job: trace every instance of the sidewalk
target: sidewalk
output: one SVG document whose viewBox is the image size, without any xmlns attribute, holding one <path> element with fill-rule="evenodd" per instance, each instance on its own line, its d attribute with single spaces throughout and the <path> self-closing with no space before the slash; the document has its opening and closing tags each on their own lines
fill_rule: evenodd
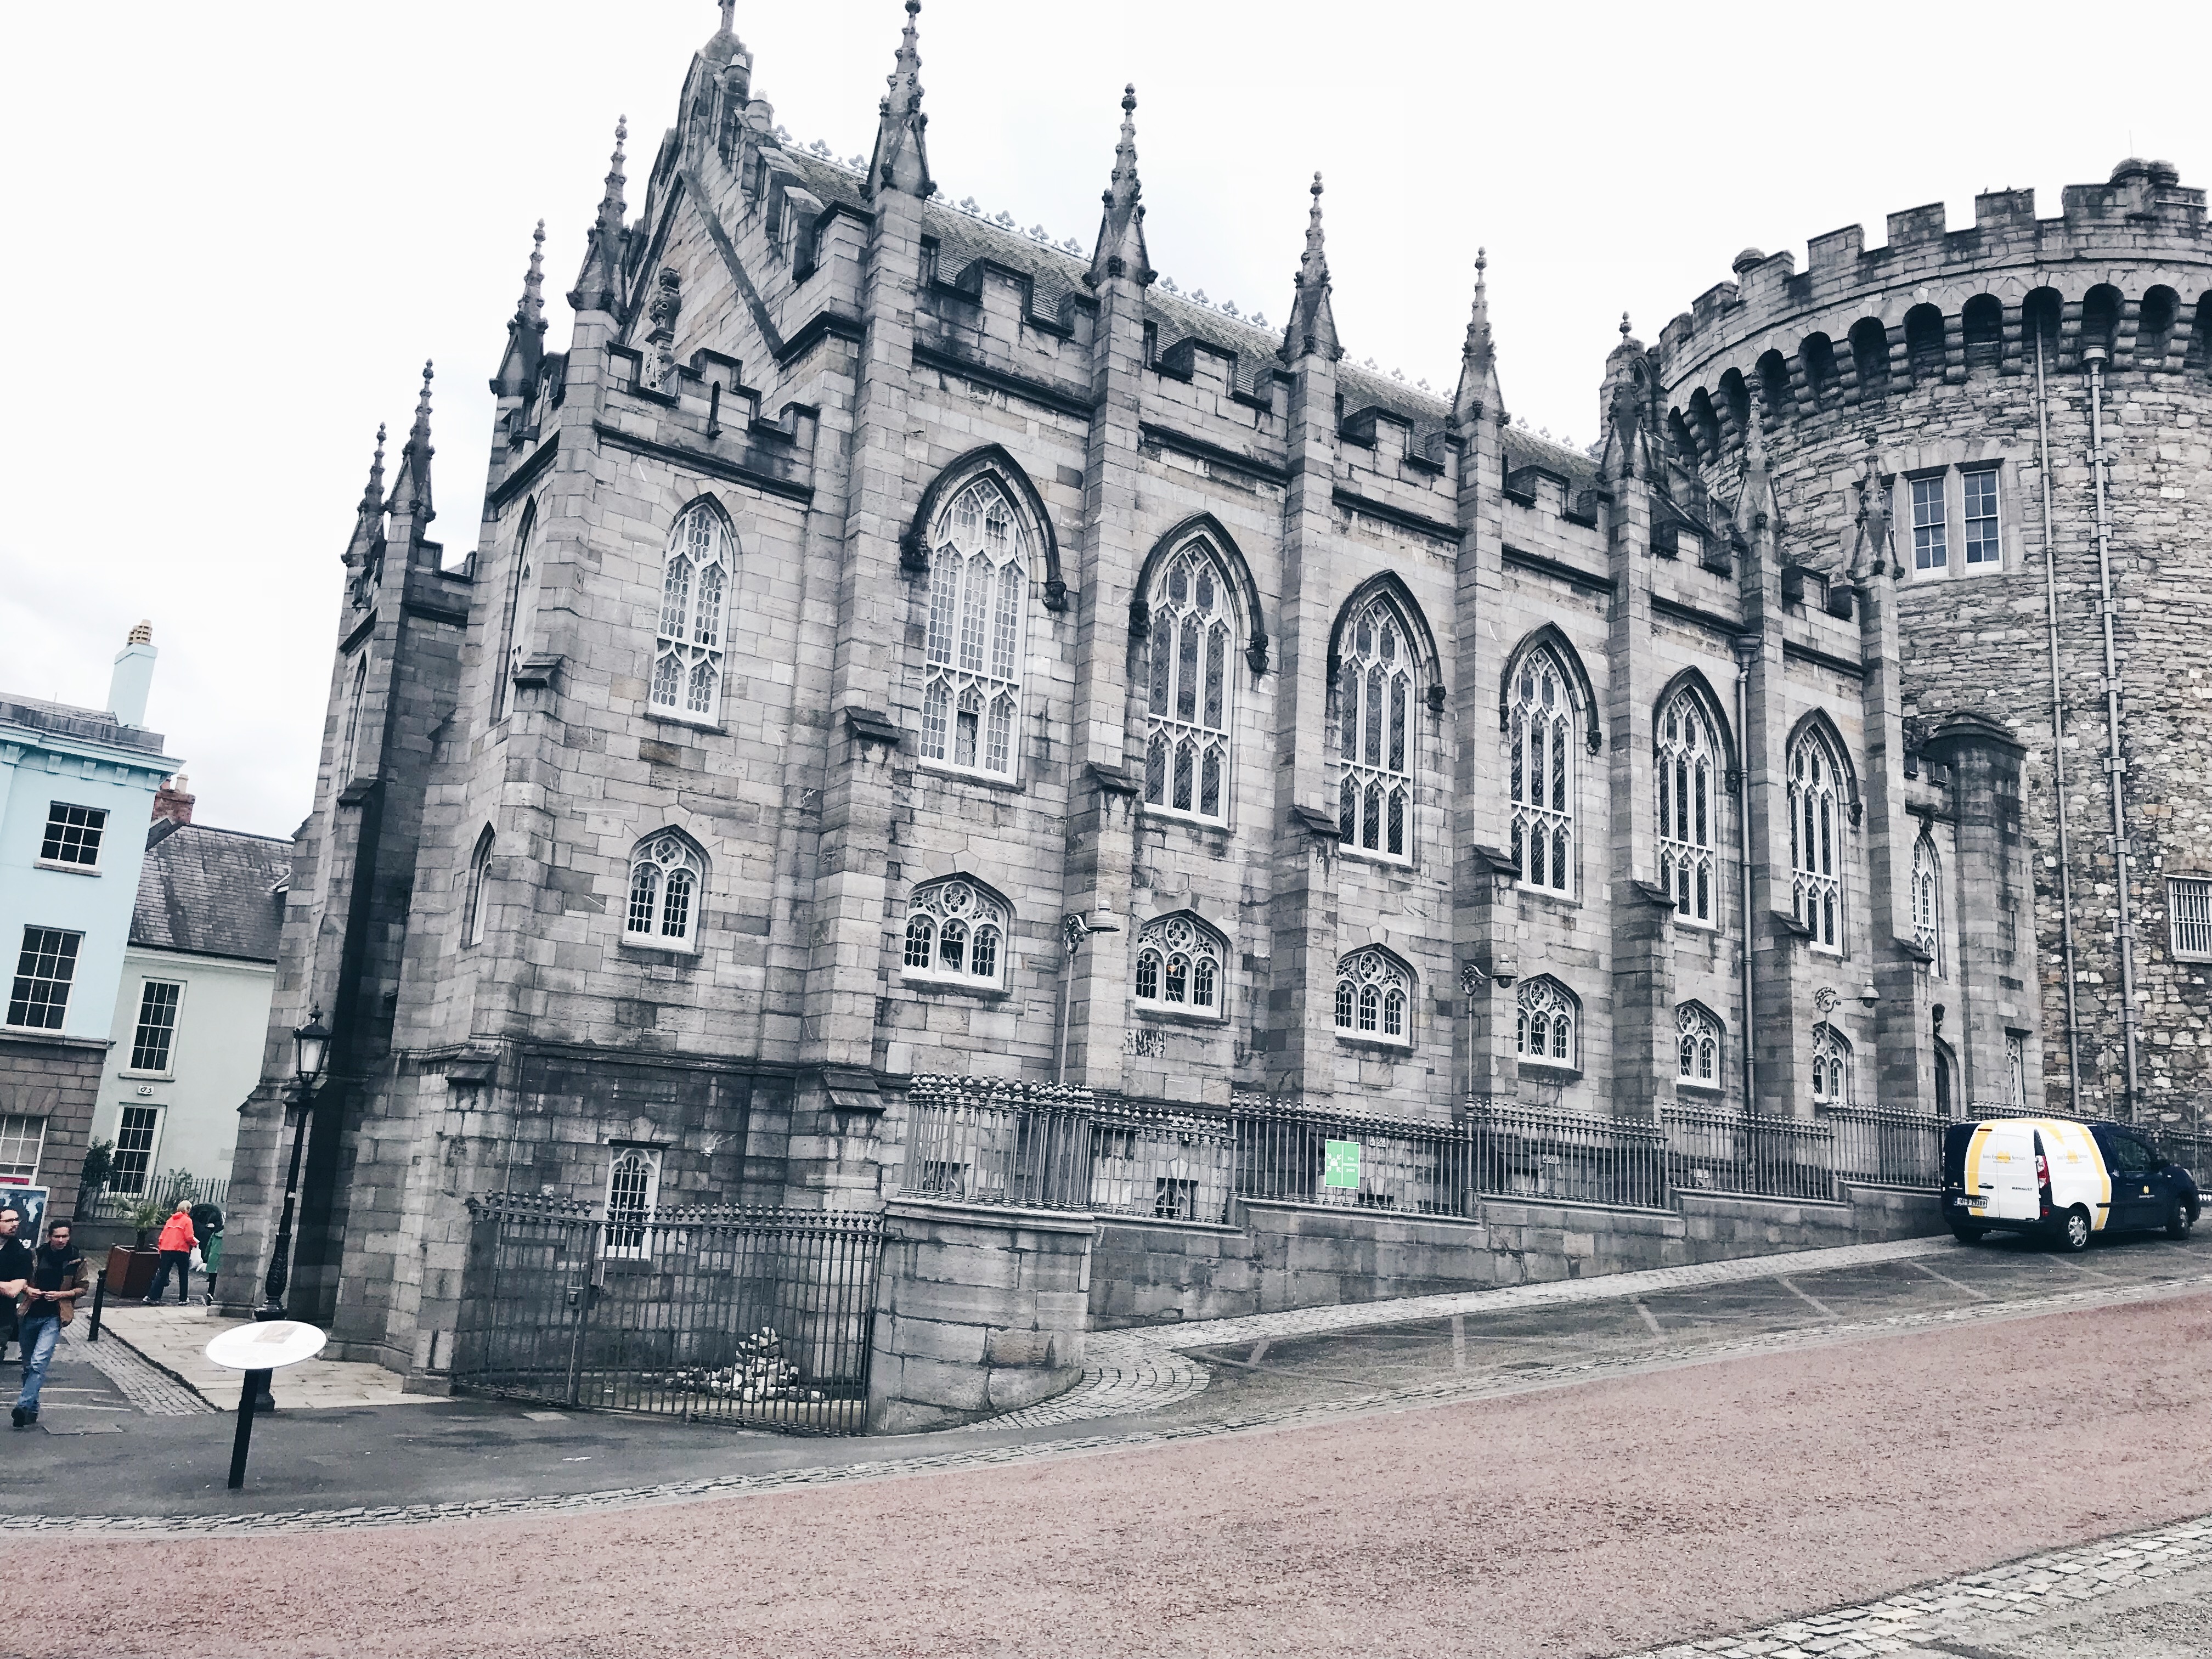
<svg viewBox="0 0 2212 1659">
<path fill-rule="evenodd" d="M 242 1384 L 242 1373 L 215 1364 L 205 1357 L 205 1346 L 223 1331 L 250 1322 L 220 1316 L 205 1306 L 108 1301 L 102 1311 L 102 1339 L 117 1338 L 160 1368 L 174 1375 L 220 1410 L 235 1407 Z M 444 1403 L 442 1396 L 403 1393 L 401 1376 L 372 1363 L 315 1359 L 277 1370 L 271 1379 L 271 1395 L 280 1410 Z"/>
</svg>

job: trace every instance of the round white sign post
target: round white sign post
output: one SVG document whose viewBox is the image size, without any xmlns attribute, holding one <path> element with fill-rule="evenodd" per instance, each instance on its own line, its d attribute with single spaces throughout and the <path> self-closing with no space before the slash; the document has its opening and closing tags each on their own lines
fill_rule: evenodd
<svg viewBox="0 0 2212 1659">
<path fill-rule="evenodd" d="M 240 1325 L 222 1333 L 207 1345 L 204 1354 L 214 1364 L 245 1373 L 228 1485 L 234 1491 L 242 1486 L 250 1441 L 255 1398 L 266 1390 L 273 1370 L 301 1362 L 319 1353 L 327 1340 L 327 1334 L 317 1327 L 297 1322 L 280 1320 Z"/>
</svg>

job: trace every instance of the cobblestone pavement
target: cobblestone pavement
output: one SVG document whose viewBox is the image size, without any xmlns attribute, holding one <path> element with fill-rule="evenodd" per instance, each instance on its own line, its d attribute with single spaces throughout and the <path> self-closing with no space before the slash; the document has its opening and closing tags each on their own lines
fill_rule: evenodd
<svg viewBox="0 0 2212 1659">
<path fill-rule="evenodd" d="M 63 1340 L 73 1356 L 94 1368 L 113 1382 L 132 1406 L 150 1416 L 179 1416 L 210 1413 L 218 1409 L 198 1393 L 149 1361 L 105 1328 L 100 1340 L 88 1340 L 77 1332 L 65 1333 Z"/>
<path fill-rule="evenodd" d="M 2122 1638 L 2114 1659 L 2163 1659 L 2164 1652 L 2205 1654 L 2212 1623 L 2212 1515 L 2073 1549 L 2029 1556 L 1999 1567 L 1875 1601 L 1735 1635 L 1644 1650 L 1626 1659 L 1848 1659 L 1858 1655 L 1927 1656 L 1932 1659 L 2003 1659 L 2041 1651 L 2056 1637 L 2057 1652 L 2084 1656 Z M 2112 1618 L 2085 1625 L 2081 1616 L 2091 1605 L 2107 1599 L 2129 1601 L 2148 1616 L 2130 1620 L 2133 1629 L 2116 1630 Z"/>
<path fill-rule="evenodd" d="M 155 1366 L 222 1411 L 235 1408 L 241 1376 L 206 1358 L 205 1346 L 222 1331 L 250 1322 L 222 1316 L 203 1304 L 165 1303 L 155 1305 L 126 1302 L 108 1304 L 104 1310 L 103 1338 L 112 1333 Z M 443 1404 L 445 1396 L 404 1394 L 399 1375 L 374 1364 L 316 1358 L 278 1370 L 271 1379 L 270 1393 L 279 1409 L 339 1409 L 370 1406 Z"/>
</svg>

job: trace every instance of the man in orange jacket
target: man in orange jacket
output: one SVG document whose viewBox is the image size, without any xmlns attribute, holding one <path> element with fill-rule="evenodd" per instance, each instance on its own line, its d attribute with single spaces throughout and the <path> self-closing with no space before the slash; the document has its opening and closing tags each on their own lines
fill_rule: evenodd
<svg viewBox="0 0 2212 1659">
<path fill-rule="evenodd" d="M 150 1305 L 161 1302 L 173 1266 L 176 1274 L 180 1305 L 190 1302 L 189 1268 L 191 1253 L 198 1243 L 188 1202 L 181 1200 L 165 1224 L 156 1242 L 161 1255 L 156 1273 L 145 1302 Z"/>
</svg>

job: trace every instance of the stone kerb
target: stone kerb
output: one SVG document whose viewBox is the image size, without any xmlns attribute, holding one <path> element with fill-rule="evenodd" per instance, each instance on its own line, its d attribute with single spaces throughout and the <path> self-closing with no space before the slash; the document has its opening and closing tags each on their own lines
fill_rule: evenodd
<svg viewBox="0 0 2212 1659">
<path fill-rule="evenodd" d="M 914 1432 L 948 1427 L 1035 1403 L 1073 1385 L 1082 1375 L 1092 1246 L 1099 1229 L 1091 1215 L 898 1198 L 884 1206 L 885 1234 L 871 1367 L 867 1425 L 872 1433 Z"/>
</svg>

